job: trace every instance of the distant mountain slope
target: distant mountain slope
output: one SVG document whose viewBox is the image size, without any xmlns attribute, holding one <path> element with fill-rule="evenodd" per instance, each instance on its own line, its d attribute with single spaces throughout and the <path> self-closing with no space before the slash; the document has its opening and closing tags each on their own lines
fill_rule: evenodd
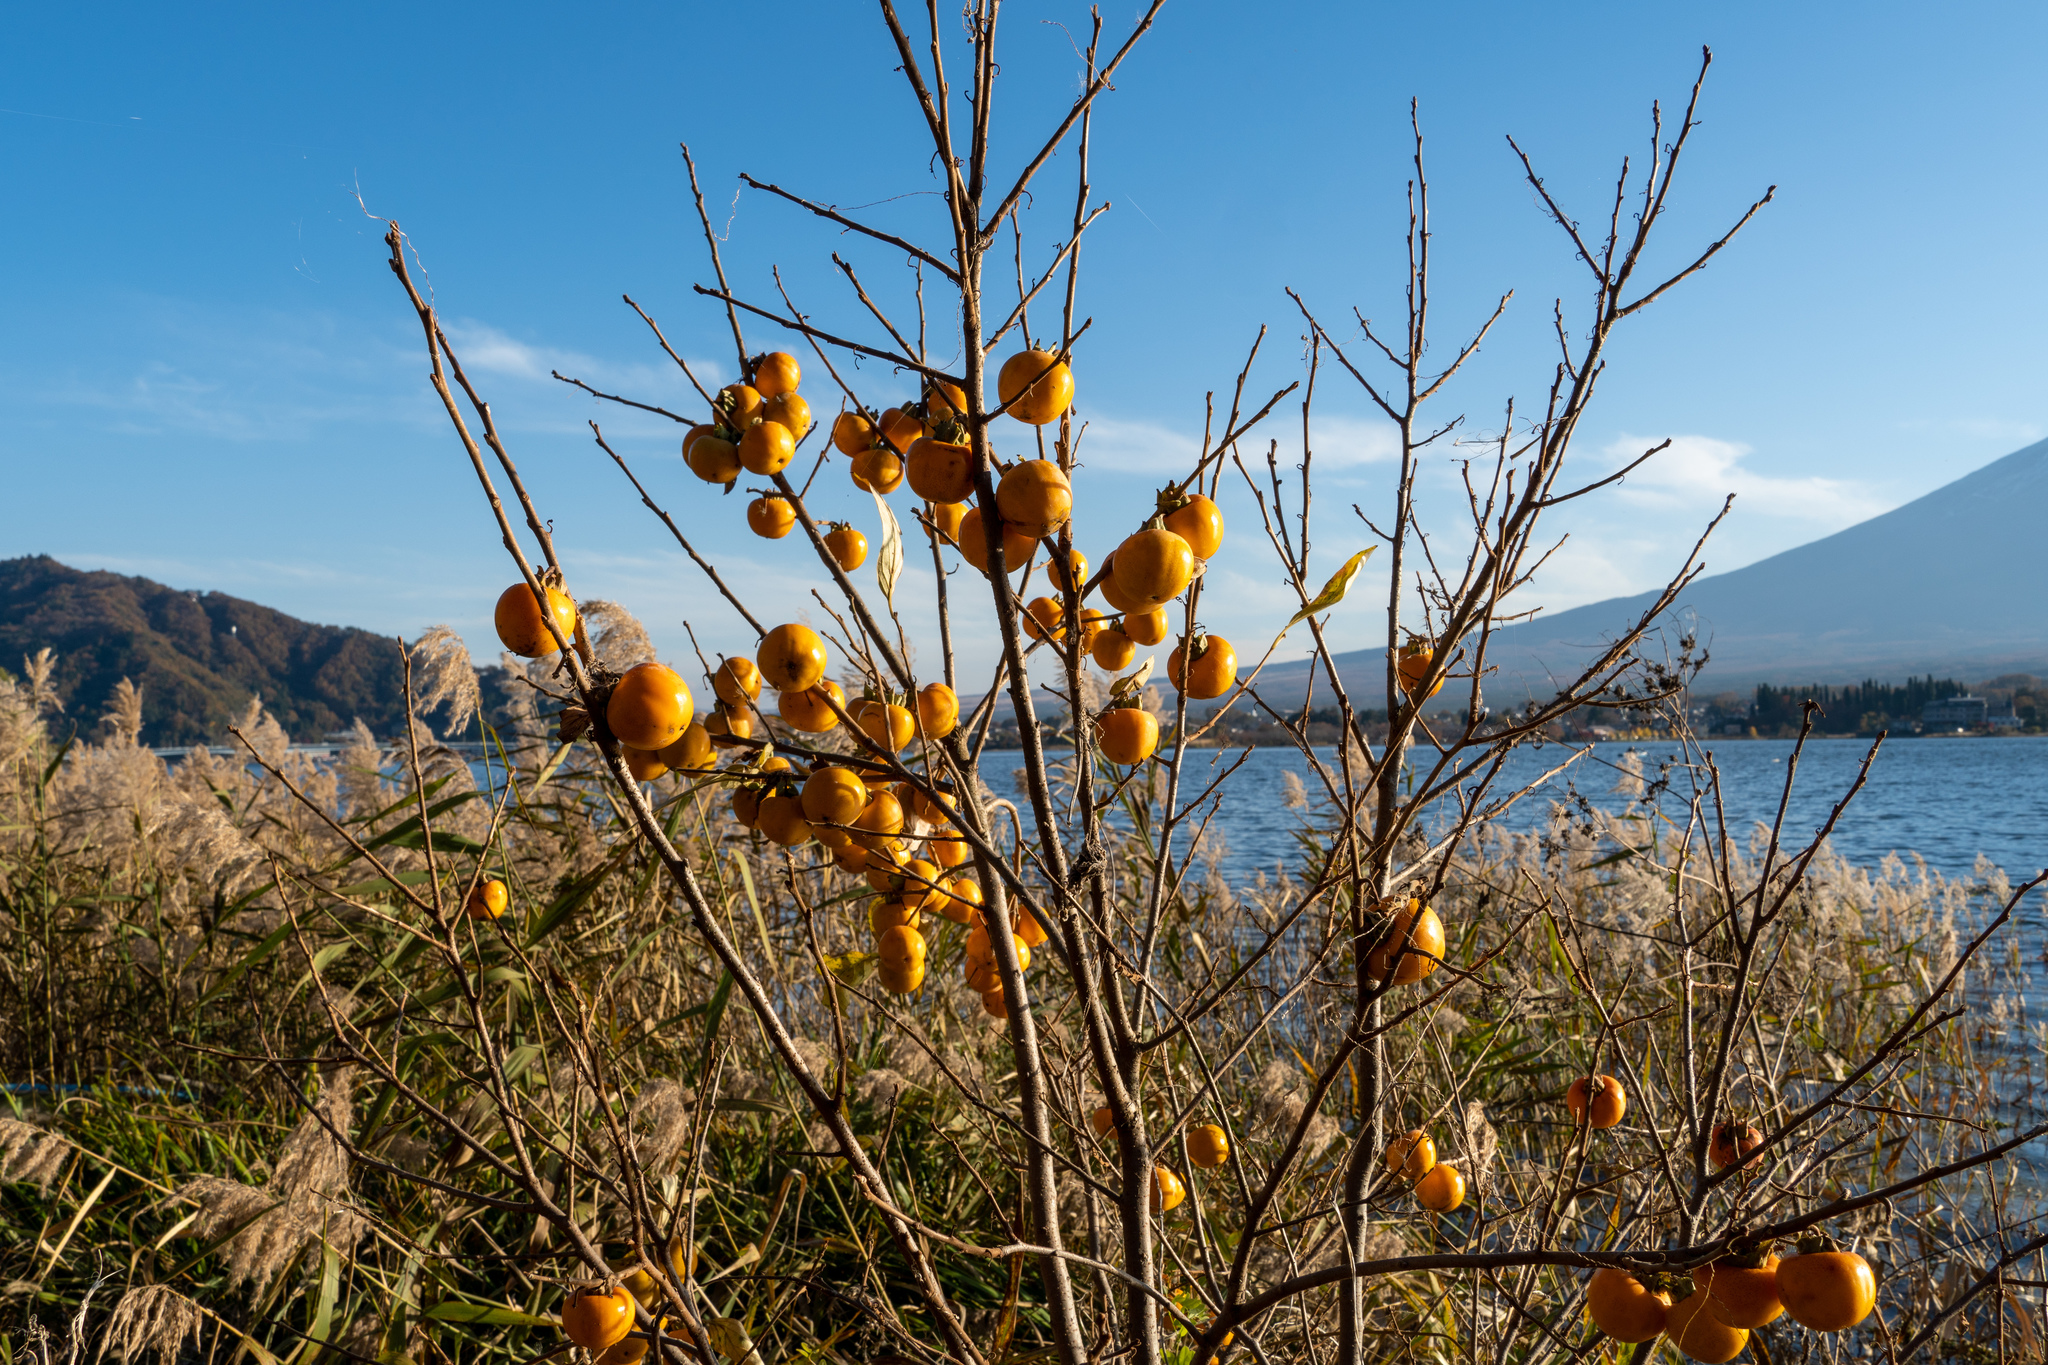
<svg viewBox="0 0 2048 1365">
<path fill-rule="evenodd" d="M 1912 675 L 1979 677 L 2016 672 L 2048 673 L 2048 592 L 2044 590 L 2039 548 L 2048 507 L 2048 440 L 2024 448 L 1894 510 L 1832 535 L 1733 571 L 1698 579 L 1667 619 L 1674 626 L 1694 625 L 1711 652 L 1702 690 L 1746 689 L 1759 682 L 1901 681 Z M 1602 601 L 1513 626 L 1496 636 L 1490 652 L 1500 670 L 1489 690 L 1496 705 L 1542 693 L 1549 677 L 1572 674 L 1594 646 L 1629 623 L 1656 598 L 1650 593 Z M 1358 700 L 1381 698 L 1385 663 L 1376 651 L 1339 655 L 1339 667 Z M 1299 676 L 1299 663 L 1279 676 Z"/>
<path fill-rule="evenodd" d="M 74 570 L 45 555 L 0 561 L 0 666 L 18 670 L 21 658 L 47 646 L 59 656 L 55 682 L 69 721 L 90 734 L 119 678 L 127 676 L 143 689 L 144 743 L 163 745 L 216 741 L 253 695 L 261 694 L 265 706 L 294 739 L 317 739 L 363 718 L 379 735 L 392 733 L 401 722 L 399 654 L 392 640 L 359 629 L 308 624 L 269 608 L 222 594 L 180 591 L 140 577 Z"/>
</svg>

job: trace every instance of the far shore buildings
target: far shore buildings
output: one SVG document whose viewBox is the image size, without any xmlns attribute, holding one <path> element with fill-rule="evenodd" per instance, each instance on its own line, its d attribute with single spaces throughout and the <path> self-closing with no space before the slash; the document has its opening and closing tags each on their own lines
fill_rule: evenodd
<svg viewBox="0 0 2048 1365">
<path fill-rule="evenodd" d="M 1925 704 L 1922 711 L 1923 726 L 1947 730 L 1962 729 L 2016 729 L 2019 724 L 2018 715 L 1992 715 L 1986 698 L 1964 694 Z"/>
</svg>

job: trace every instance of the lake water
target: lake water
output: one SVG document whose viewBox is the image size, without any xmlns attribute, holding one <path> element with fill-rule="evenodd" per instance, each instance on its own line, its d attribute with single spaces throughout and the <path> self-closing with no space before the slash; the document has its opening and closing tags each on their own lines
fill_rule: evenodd
<svg viewBox="0 0 2048 1365">
<path fill-rule="evenodd" d="M 2048 865 L 2048 738 L 1905 739 L 1886 742 L 1865 785 L 1831 837 L 1837 851 L 1858 864 L 1873 865 L 1889 853 L 1917 853 L 1946 876 L 1968 877 L 1981 853 L 2020 882 Z M 1229 847 L 1221 862 L 1225 875 L 1239 876 L 1292 859 L 1292 834 L 1307 812 L 1285 806 L 1284 774 L 1294 772 L 1313 796 L 1319 789 L 1304 756 L 1291 748 L 1257 748 L 1227 786 L 1229 794 L 1217 819 Z M 1644 772 L 1654 778 L 1660 763 L 1678 754 L 1673 744 L 1642 741 L 1573 746 L 1552 743 L 1515 751 L 1496 790 L 1511 790 L 1564 761 L 1581 746 L 1589 752 L 1502 818 L 1501 824 L 1516 831 L 1537 828 L 1547 820 L 1549 805 L 1575 792 L 1603 809 L 1620 810 L 1629 798 L 1616 792 L 1618 765 L 1630 752 L 1640 753 Z M 1794 742 L 1727 739 L 1707 747 L 1722 775 L 1723 800 L 1730 832 L 1745 837 L 1753 824 L 1774 819 Z M 1796 847 L 1817 830 L 1854 779 L 1870 745 L 1866 739 L 1822 739 L 1807 742 L 1785 824 L 1785 842 Z M 1182 801 L 1202 791 L 1242 750 L 1193 750 L 1182 772 Z M 998 795 L 1018 796 L 1014 775 L 1023 765 L 1020 751 L 990 751 L 982 757 L 983 778 Z M 1318 751 L 1325 762 L 1334 763 L 1334 749 Z"/>
</svg>

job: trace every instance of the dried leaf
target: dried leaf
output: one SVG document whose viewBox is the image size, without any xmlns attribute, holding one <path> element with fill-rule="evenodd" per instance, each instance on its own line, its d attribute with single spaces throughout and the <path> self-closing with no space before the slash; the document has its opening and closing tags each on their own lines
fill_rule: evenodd
<svg viewBox="0 0 2048 1365">
<path fill-rule="evenodd" d="M 1291 617 L 1281 631 L 1282 637 L 1295 625 L 1318 613 L 1332 609 L 1343 600 L 1353 579 L 1376 547 L 1369 546 L 1353 555 L 1330 577 L 1316 597 Z"/>
<path fill-rule="evenodd" d="M 1150 656 L 1132 673 L 1116 680 L 1111 687 L 1112 700 L 1119 702 L 1135 697 L 1142 692 L 1154 669 L 1156 656 Z"/>
<path fill-rule="evenodd" d="M 876 563 L 877 580 L 883 594 L 893 612 L 893 591 L 902 573 L 904 561 L 902 534 L 897 519 L 880 493 L 870 489 L 877 506 L 881 529 L 881 540 Z"/>
</svg>

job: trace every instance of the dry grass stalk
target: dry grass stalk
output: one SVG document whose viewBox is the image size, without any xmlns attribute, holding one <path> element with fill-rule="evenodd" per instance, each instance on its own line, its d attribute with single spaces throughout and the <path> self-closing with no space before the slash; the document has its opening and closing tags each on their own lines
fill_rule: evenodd
<svg viewBox="0 0 2048 1365">
<path fill-rule="evenodd" d="M 110 1347 L 117 1359 L 128 1361 L 154 1351 L 166 1365 L 176 1361 L 188 1342 L 197 1344 L 204 1319 L 199 1307 L 167 1284 L 145 1284 L 129 1289 L 119 1301 L 106 1326 L 103 1350 Z"/>
<path fill-rule="evenodd" d="M 59 1132 L 9 1117 L 0 1117 L 0 1184 L 19 1182 L 34 1184 L 46 1192 L 61 1173 L 72 1150 L 72 1144 Z"/>
</svg>

